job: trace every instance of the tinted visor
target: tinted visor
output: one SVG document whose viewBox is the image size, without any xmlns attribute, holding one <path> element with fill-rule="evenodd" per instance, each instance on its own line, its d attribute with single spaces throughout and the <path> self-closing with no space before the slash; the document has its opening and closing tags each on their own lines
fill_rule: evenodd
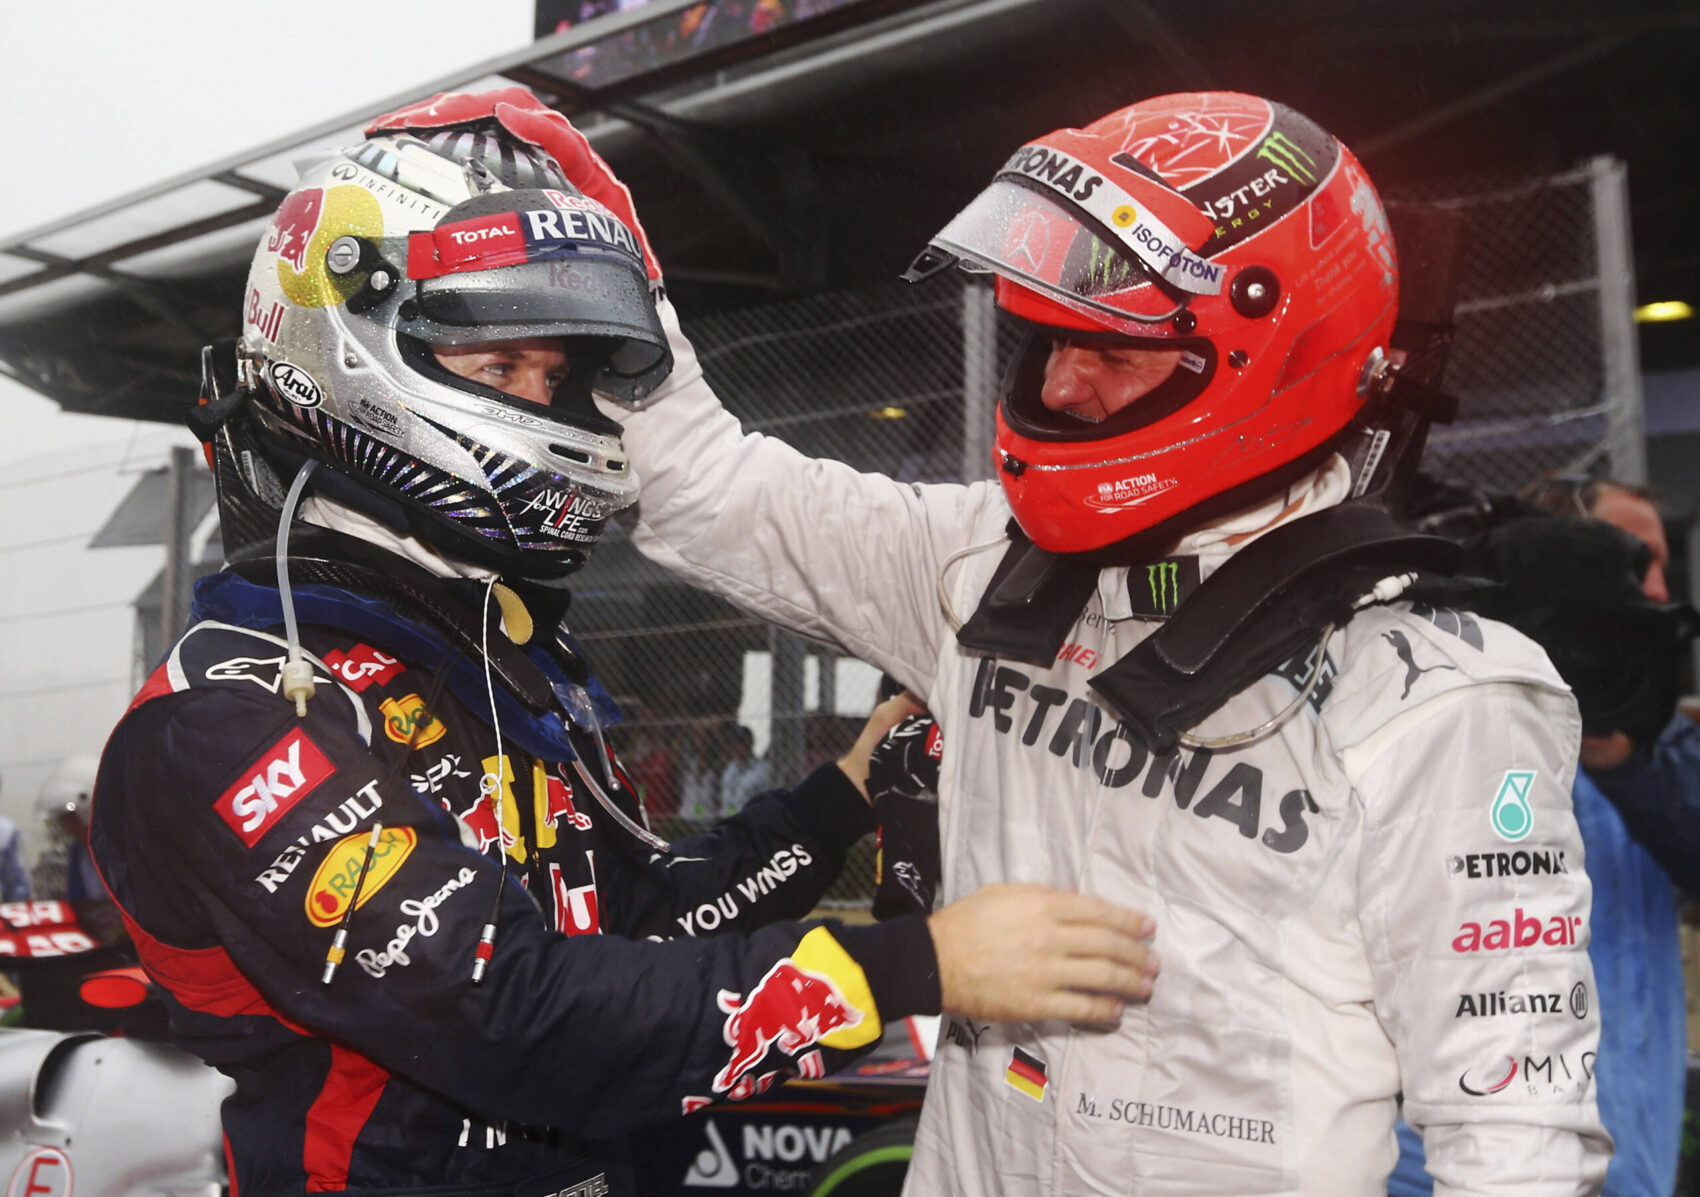
<svg viewBox="0 0 1700 1197">
<path fill-rule="evenodd" d="M 1000 179 L 986 189 L 933 238 L 932 245 L 977 267 L 1016 280 L 1096 320 L 1130 328 L 1160 324 L 1185 307 L 1193 294 L 1219 290 L 1221 269 L 1199 258 L 1136 203 L 1117 205 L 1106 215 L 1126 227 L 1116 230 L 1054 195 L 1013 179 Z M 1144 335 L 1163 335 L 1164 330 L 1139 328 Z M 1153 262 L 1162 263 L 1168 277 L 1159 277 Z M 1194 279 L 1192 292 L 1176 284 Z"/>
<path fill-rule="evenodd" d="M 667 377 L 672 361 L 635 238 L 614 215 L 591 199 L 550 190 L 493 191 L 459 204 L 435 228 L 409 236 L 406 273 L 416 286 L 413 305 L 398 321 L 398 331 L 433 345 L 451 345 L 539 337 L 605 340 L 611 346 L 594 385 L 621 398 L 641 398 Z"/>
<path fill-rule="evenodd" d="M 638 380 L 670 362 L 666 339 L 643 275 L 625 263 L 586 255 L 424 279 L 418 283 L 416 319 L 400 322 L 401 331 L 434 345 L 455 345 L 538 337 L 600 338 L 616 342 L 603 370 L 615 380 Z"/>
</svg>

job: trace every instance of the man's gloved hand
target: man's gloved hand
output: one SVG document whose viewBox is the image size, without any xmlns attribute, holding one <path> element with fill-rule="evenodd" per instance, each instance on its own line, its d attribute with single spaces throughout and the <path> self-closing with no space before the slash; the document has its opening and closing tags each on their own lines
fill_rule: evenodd
<svg viewBox="0 0 1700 1197">
<path fill-rule="evenodd" d="M 647 275 L 653 287 L 661 281 L 661 268 L 636 212 L 630 192 L 585 138 L 562 114 L 544 105 L 526 89 L 515 87 L 480 93 L 444 93 L 377 118 L 365 129 L 368 135 L 385 131 L 425 132 L 495 120 L 513 135 L 536 146 L 554 158 L 569 181 L 589 197 L 609 208 L 634 233 L 642 248 Z"/>
<path fill-rule="evenodd" d="M 922 712 L 900 721 L 873 750 L 869 762 L 868 792 L 879 834 L 873 915 L 880 921 L 907 914 L 932 912 L 941 874 L 938 817 L 938 797 L 942 736 L 930 713 Z"/>
<path fill-rule="evenodd" d="M 865 799 L 870 799 L 869 781 L 873 755 L 883 744 L 888 733 L 900 722 L 924 714 L 924 707 L 912 696 L 906 692 L 886 699 L 876 706 L 854 744 L 837 762 L 838 766 L 855 785 Z"/>
<path fill-rule="evenodd" d="M 984 887 L 932 914 L 928 921 L 937 957 L 943 1011 L 987 1021 L 1039 1021 L 1054 1019 L 1102 1025 L 1117 1022 L 1127 1002 L 1149 999 L 1160 962 L 1148 942 L 1156 928 L 1147 916 L 1094 897 L 1028 884 L 997 884 Z"/>
</svg>

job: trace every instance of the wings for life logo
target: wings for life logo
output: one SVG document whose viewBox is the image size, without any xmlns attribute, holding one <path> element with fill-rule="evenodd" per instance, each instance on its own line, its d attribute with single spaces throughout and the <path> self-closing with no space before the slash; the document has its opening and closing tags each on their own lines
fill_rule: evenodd
<svg viewBox="0 0 1700 1197">
<path fill-rule="evenodd" d="M 335 773 L 335 767 L 305 732 L 298 729 L 287 734 L 257 759 L 216 801 L 215 810 L 246 847 L 251 848 L 297 804 L 321 783 Z"/>
<path fill-rule="evenodd" d="M 1536 775 L 1534 771 L 1511 770 L 1506 773 L 1491 808 L 1490 817 L 1493 830 L 1500 838 L 1509 842 L 1519 842 L 1527 838 L 1533 830 L 1534 814 L 1530 800 L 1530 795 Z"/>
</svg>

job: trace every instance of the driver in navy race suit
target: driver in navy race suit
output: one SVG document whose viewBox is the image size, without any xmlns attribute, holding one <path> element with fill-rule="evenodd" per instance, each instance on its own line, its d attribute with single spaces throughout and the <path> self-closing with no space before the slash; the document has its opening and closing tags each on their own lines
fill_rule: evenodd
<svg viewBox="0 0 1700 1197">
<path fill-rule="evenodd" d="M 590 152 L 562 118 L 530 104 L 489 104 L 463 122 L 427 106 L 432 128 L 412 135 L 401 117 L 368 130 L 369 141 L 309 164 L 262 238 L 248 278 L 241 338 L 205 350 L 203 400 L 191 420 L 215 465 L 228 567 L 197 586 L 192 621 L 112 733 L 96 784 L 90 839 L 95 860 L 171 1013 L 173 1039 L 236 1081 L 222 1112 L 235 1194 L 633 1194 L 633 1131 L 765 1091 L 787 1075 L 823 1076 L 874 1044 L 890 1021 L 944 1007 L 983 1019 L 1049 1017 L 1103 1023 L 1152 992 L 1147 919 L 1102 900 L 1034 886 L 992 886 L 930 916 L 869 927 L 800 922 L 871 822 L 863 790 L 868 744 L 900 711 L 883 707 L 852 755 L 704 832 L 669 845 L 648 828 L 634 787 L 604 739 L 618 712 L 565 628 L 566 578 L 638 489 L 615 426 L 593 408 L 591 390 L 638 398 L 664 380 L 672 364 L 635 230 L 568 184 L 546 146 Z"/>
</svg>

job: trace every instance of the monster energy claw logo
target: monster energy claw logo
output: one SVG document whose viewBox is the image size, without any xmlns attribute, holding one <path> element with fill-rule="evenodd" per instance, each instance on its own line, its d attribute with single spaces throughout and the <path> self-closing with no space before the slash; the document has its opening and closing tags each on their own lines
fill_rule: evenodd
<svg viewBox="0 0 1700 1197">
<path fill-rule="evenodd" d="M 1308 153 L 1284 134 L 1277 130 L 1271 132 L 1257 152 L 1257 157 L 1265 159 L 1277 166 L 1284 169 L 1303 182 L 1316 183 L 1316 162 Z"/>
<path fill-rule="evenodd" d="M 1158 612 L 1168 615 L 1179 603 L 1179 563 L 1175 561 L 1165 561 L 1147 566 L 1148 578 L 1153 607 Z"/>
</svg>

